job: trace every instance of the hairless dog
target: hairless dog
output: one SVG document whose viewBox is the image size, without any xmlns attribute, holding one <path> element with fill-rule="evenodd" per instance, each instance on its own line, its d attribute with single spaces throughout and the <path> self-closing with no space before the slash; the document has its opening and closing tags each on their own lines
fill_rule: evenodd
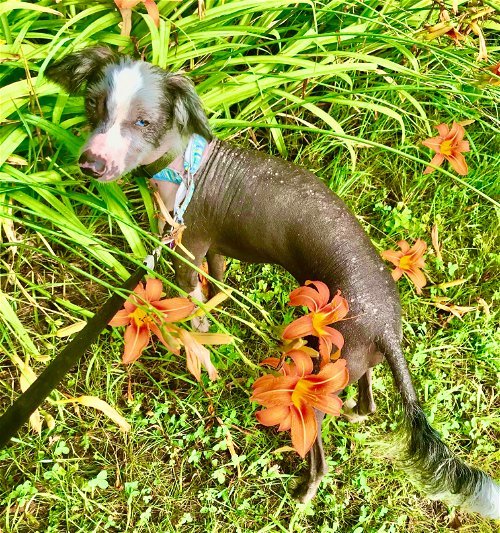
<svg viewBox="0 0 500 533">
<path fill-rule="evenodd" d="M 351 384 L 358 382 L 358 400 L 353 412 L 363 417 L 376 410 L 371 387 L 371 369 L 385 358 L 390 366 L 403 407 L 407 431 L 407 448 L 402 463 L 412 479 L 430 496 L 489 517 L 500 518 L 500 486 L 484 473 L 456 459 L 429 424 L 419 403 L 401 347 L 402 335 L 400 302 L 395 283 L 357 220 L 341 200 L 312 173 L 289 162 L 260 153 L 231 146 L 214 138 L 200 100 L 191 82 L 184 75 L 169 73 L 153 65 L 118 55 L 107 48 L 98 47 L 70 54 L 49 68 L 45 74 L 72 94 L 85 90 L 86 113 L 93 129 L 80 157 L 81 171 L 103 182 L 110 182 L 140 166 L 150 173 L 168 209 L 174 211 L 186 226 L 182 243 L 194 256 L 194 264 L 200 267 L 203 257 L 207 258 L 210 275 L 222 280 L 224 255 L 250 262 L 280 264 L 302 284 L 307 280 L 321 280 L 335 293 L 339 288 L 349 302 L 352 318 L 337 325 L 346 340 L 342 355 L 347 361 Z M 305 502 L 313 497 L 327 468 L 320 433 L 308 456 L 308 469 L 295 491 L 297 498 Z M 196 271 L 180 260 L 174 259 L 177 284 L 184 290 L 201 299 Z M 193 141 L 199 141 L 197 163 L 186 184 L 187 151 L 193 152 Z M 323 415 L 316 413 L 320 423 Z"/>
</svg>

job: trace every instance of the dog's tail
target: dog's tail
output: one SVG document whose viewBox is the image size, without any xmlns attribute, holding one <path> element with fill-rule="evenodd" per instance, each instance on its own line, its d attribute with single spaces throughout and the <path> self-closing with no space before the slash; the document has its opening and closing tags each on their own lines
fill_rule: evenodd
<svg viewBox="0 0 500 533">
<path fill-rule="evenodd" d="M 412 479 L 430 498 L 441 500 L 451 505 L 456 505 L 469 512 L 476 512 L 487 518 L 500 519 L 500 486 L 485 473 L 468 465 L 457 459 L 449 449 L 441 440 L 438 433 L 431 427 L 418 401 L 404 356 L 401 350 L 399 339 L 380 340 L 379 347 L 386 357 L 389 364 L 402 399 L 407 436 L 407 445 L 402 462 L 402 466 Z"/>
</svg>

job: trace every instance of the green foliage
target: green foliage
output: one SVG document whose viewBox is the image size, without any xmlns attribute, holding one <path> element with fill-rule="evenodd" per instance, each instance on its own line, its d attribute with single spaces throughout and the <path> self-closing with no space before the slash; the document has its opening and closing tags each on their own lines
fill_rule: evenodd
<svg viewBox="0 0 500 533">
<path fill-rule="evenodd" d="M 157 244 L 155 215 L 144 176 L 127 177 L 120 185 L 100 185 L 82 180 L 74 160 L 86 134 L 82 96 L 69 96 L 43 76 L 48 64 L 73 50 L 99 43 L 137 55 L 170 70 L 182 69 L 194 80 L 217 136 L 289 159 L 314 171 L 349 204 L 380 251 L 394 246 L 399 239 L 429 238 L 433 224 L 438 224 L 442 259 L 431 248 L 427 259 L 430 285 L 419 298 L 406 280 L 400 281 L 407 355 L 417 388 L 431 420 L 456 453 L 491 474 L 500 470 L 495 436 L 499 430 L 497 380 L 499 368 L 498 301 L 497 205 L 499 154 L 498 88 L 481 82 L 486 64 L 476 62 L 478 40 L 472 33 L 459 48 L 445 36 L 429 42 L 419 31 L 439 21 L 437 2 L 418 1 L 205 0 L 205 16 L 198 18 L 198 1 L 158 1 L 162 20 L 156 29 L 140 5 L 134 11 L 131 39 L 120 35 L 120 14 L 109 1 L 39 0 L 31 2 L 5 2 L 0 5 L 0 269 L 0 406 L 3 410 L 19 392 L 19 375 L 25 363 L 38 374 L 65 343 L 56 331 L 91 315 L 140 259 Z M 212 354 L 223 376 L 219 382 L 196 385 L 185 370 L 185 362 L 158 346 L 128 370 L 119 364 L 123 340 L 118 332 L 104 332 L 87 357 L 43 406 L 42 418 L 56 423 L 39 437 L 24 428 L 10 448 L 0 452 L 0 530 L 5 531 L 222 531 L 417 532 L 446 530 L 450 518 L 446 506 L 423 499 L 399 471 L 378 456 L 378 444 L 395 425 L 397 398 L 388 369 L 377 368 L 374 389 L 379 411 L 361 428 L 341 419 L 325 421 L 324 432 L 330 470 L 315 501 L 305 506 L 294 503 L 286 488 L 300 466 L 297 456 L 278 449 L 288 443 L 285 436 L 258 426 L 247 397 L 256 372 L 241 356 L 246 355 L 254 364 L 272 353 L 274 327 L 292 319 L 285 300 L 295 282 L 278 267 L 246 265 L 230 260 L 226 280 L 234 296 L 215 317 L 218 326 L 242 340 L 238 345 L 218 347 Z M 433 135 L 435 124 L 474 120 L 467 128 L 469 175 L 458 179 L 446 167 L 424 176 L 422 172 L 431 156 L 420 142 Z M 97 396 L 118 407 L 134 428 L 125 436 L 103 415 L 54 400 L 84 394 Z M 460 320 L 434 306 L 437 296 L 457 305 L 475 307 Z M 474 517 L 457 515 L 468 532 L 495 531 L 494 525 Z M 494 61 L 497 21 L 478 18 Z M 166 252 L 157 272 L 175 295 L 171 269 Z M 462 12 L 482 4 L 459 2 Z M 460 278 L 461 285 L 442 286 Z"/>
</svg>

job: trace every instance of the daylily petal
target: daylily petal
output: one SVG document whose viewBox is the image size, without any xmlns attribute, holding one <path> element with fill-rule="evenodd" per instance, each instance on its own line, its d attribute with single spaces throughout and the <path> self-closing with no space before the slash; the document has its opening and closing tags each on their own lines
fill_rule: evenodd
<svg viewBox="0 0 500 533">
<path fill-rule="evenodd" d="M 270 391 L 263 392 L 255 391 L 250 399 L 266 407 L 273 407 L 281 405 L 284 406 L 288 406 L 292 404 L 292 397 L 293 389 L 283 389 L 274 389 Z"/>
<path fill-rule="evenodd" d="M 334 328 L 327 326 L 324 328 L 330 339 L 333 345 L 334 345 L 340 350 L 343 348 L 344 344 L 344 338 L 342 334 L 337 330 Z"/>
<path fill-rule="evenodd" d="M 442 137 L 433 137 L 435 138 L 430 138 L 423 141 L 422 140 L 422 145 L 426 146 L 427 147 L 436 152 L 439 152 L 442 141 Z"/>
<path fill-rule="evenodd" d="M 404 254 L 400 251 L 396 251 L 392 250 L 389 249 L 382 252 L 381 251 L 381 256 L 384 260 L 388 260 L 396 266 L 398 266 L 401 258 Z"/>
<path fill-rule="evenodd" d="M 291 375 L 291 374 L 295 375 L 291 368 L 289 364 L 285 363 L 283 358 L 277 358 L 272 357 L 262 360 L 260 363 L 261 366 L 266 365 L 283 374 L 284 375 Z"/>
<path fill-rule="evenodd" d="M 394 281 L 398 281 L 401 277 L 403 274 L 403 270 L 400 268 L 398 267 L 392 271 L 391 274 Z"/>
<path fill-rule="evenodd" d="M 333 416 L 339 416 L 343 403 L 339 397 L 335 395 L 316 395 L 308 402 L 311 406 L 320 411 Z"/>
<path fill-rule="evenodd" d="M 431 173 L 436 169 L 433 167 L 440 167 L 443 162 L 445 158 L 444 154 L 438 153 L 431 159 L 429 166 L 427 166 L 423 173 L 423 174 L 427 174 Z"/>
<path fill-rule="evenodd" d="M 448 139 L 452 141 L 454 145 L 461 141 L 463 138 L 465 134 L 465 130 L 462 125 L 456 122 L 453 122 L 452 127 L 449 133 L 448 138 Z"/>
<path fill-rule="evenodd" d="M 309 280 L 304 283 L 307 285 L 314 285 L 318 293 L 318 299 L 317 297 L 318 304 L 320 308 L 324 306 L 328 303 L 330 296 L 330 291 L 328 287 L 324 282 L 318 281 L 309 281 Z"/>
<path fill-rule="evenodd" d="M 321 366 L 328 363 L 330 360 L 333 344 L 330 335 L 326 335 L 319 338 L 319 350 L 321 358 Z"/>
<path fill-rule="evenodd" d="M 150 340 L 150 333 L 148 327 L 142 327 L 138 328 L 135 324 L 131 323 L 126 329 L 124 337 L 124 353 L 121 361 L 125 364 L 129 364 L 138 359 L 144 349 L 148 344 Z"/>
<path fill-rule="evenodd" d="M 144 286 L 142 282 L 139 282 L 137 286 L 135 288 L 132 295 L 132 303 L 141 305 L 145 303 L 147 301 L 145 297 L 145 290 Z"/>
<path fill-rule="evenodd" d="M 163 318 L 166 322 L 176 322 L 185 319 L 193 313 L 195 309 L 196 305 L 187 298 L 177 297 L 156 301 L 151 303 L 156 309 L 162 312 Z"/>
<path fill-rule="evenodd" d="M 308 382 L 314 383 L 314 390 L 321 394 L 328 394 L 340 391 L 347 386 L 349 379 L 349 374 L 347 368 L 347 363 L 345 359 L 339 359 L 333 363 L 329 363 L 323 367 L 317 375 L 312 375 L 307 377 Z"/>
<path fill-rule="evenodd" d="M 158 7 L 153 0 L 143 0 L 147 11 L 149 16 L 151 17 L 156 27 L 159 27 L 159 21 L 160 23 L 159 15 L 159 11 Z"/>
<path fill-rule="evenodd" d="M 288 417 L 290 412 L 290 408 L 285 406 L 277 406 L 270 408 L 266 409 L 256 412 L 256 416 L 259 422 L 263 425 L 268 426 L 272 426 L 277 425 L 282 423 L 284 419 Z"/>
<path fill-rule="evenodd" d="M 459 152 L 469 152 L 470 150 L 470 146 L 469 141 L 461 141 L 457 144 L 456 149 Z"/>
<path fill-rule="evenodd" d="M 427 281 L 426 280 L 425 276 L 421 270 L 417 268 L 407 271 L 405 271 L 405 273 L 411 280 L 415 285 L 417 290 L 417 293 L 420 294 L 422 293 L 421 288 L 425 286 Z"/>
<path fill-rule="evenodd" d="M 271 390 L 275 377 L 271 374 L 266 374 L 256 379 L 252 386 L 253 390 L 255 391 L 260 389 L 262 393 L 263 392 L 269 390 Z"/>
<path fill-rule="evenodd" d="M 253 385 L 254 391 L 251 400 L 261 403 L 261 395 L 269 392 L 273 392 L 276 390 L 285 391 L 291 394 L 299 379 L 297 376 L 273 376 L 272 374 L 268 374 L 257 379 Z M 264 399 L 268 399 L 267 395 Z"/>
<path fill-rule="evenodd" d="M 114 0 L 116 5 L 120 9 L 135 7 L 136 5 L 142 1 L 143 0 Z"/>
<path fill-rule="evenodd" d="M 294 321 L 286 327 L 282 334 L 282 339 L 292 339 L 302 337 L 309 335 L 314 335 L 314 332 L 311 315 L 306 315 Z"/>
<path fill-rule="evenodd" d="M 295 364 L 295 374 L 300 377 L 307 375 L 312 373 L 313 369 L 313 363 L 311 358 L 303 352 L 299 350 L 295 350 L 286 354 L 293 360 Z"/>
<path fill-rule="evenodd" d="M 323 309 L 326 311 L 327 315 L 328 324 L 342 320 L 349 312 L 349 306 L 347 300 L 341 295 L 339 290 L 330 304 Z"/>
<path fill-rule="evenodd" d="M 130 313 L 125 309 L 121 309 L 123 310 L 118 311 L 108 324 L 108 325 L 113 327 L 124 326 L 129 324 L 131 320 L 129 316 Z"/>
<path fill-rule="evenodd" d="M 427 249 L 427 244 L 424 240 L 420 239 L 417 239 L 414 244 L 411 250 L 412 254 L 414 260 L 421 258 L 422 258 Z"/>
<path fill-rule="evenodd" d="M 321 302 L 319 298 L 319 293 L 314 289 L 310 287 L 301 286 L 290 293 L 289 300 L 289 306 L 305 306 L 311 311 L 317 311 L 321 306 Z"/>
<path fill-rule="evenodd" d="M 448 135 L 450 131 L 448 126 L 446 124 L 442 123 L 438 125 L 437 124 L 436 128 L 438 131 L 440 136 L 444 138 Z"/>
<path fill-rule="evenodd" d="M 136 303 L 136 298 L 133 297 L 129 297 L 124 303 L 124 304 L 123 308 L 130 314 L 134 312 L 137 307 Z"/>
<path fill-rule="evenodd" d="M 410 246 L 406 240 L 402 240 L 397 242 L 398 247 L 400 248 L 403 255 L 407 253 L 410 249 Z"/>
<path fill-rule="evenodd" d="M 163 288 L 163 285 L 160 279 L 150 278 L 146 282 L 145 293 L 145 297 L 148 302 L 152 302 L 155 301 L 160 300 Z"/>
<path fill-rule="evenodd" d="M 194 376 L 197 381 L 201 381 L 201 364 L 200 360 L 194 353 L 190 351 L 186 351 L 186 365 L 189 372 Z"/>
<path fill-rule="evenodd" d="M 295 406 L 291 407 L 291 432 L 292 444 L 294 448 L 303 459 L 309 450 L 310 450 L 316 439 L 318 430 L 317 423 L 313 408 L 307 405 L 302 405 L 300 409 Z"/>
<path fill-rule="evenodd" d="M 288 408 L 288 412 L 286 416 L 282 420 L 278 428 L 278 431 L 286 431 L 290 430 L 292 418 L 291 417 L 291 412 L 290 408 Z"/>
<path fill-rule="evenodd" d="M 266 365 L 276 370 L 283 364 L 283 360 L 281 358 L 269 357 L 270 358 L 266 358 L 260 362 L 260 366 Z"/>
<path fill-rule="evenodd" d="M 150 327 L 151 332 L 155 334 L 162 344 L 172 353 L 179 355 L 181 345 L 180 340 L 176 338 L 169 334 L 168 330 L 165 326 L 161 327 L 154 323 L 150 323 L 149 327 Z"/>
<path fill-rule="evenodd" d="M 468 171 L 468 167 L 464 156 L 460 153 L 457 152 L 447 157 L 447 159 L 450 163 L 453 169 L 460 175 L 467 175 Z"/>
</svg>

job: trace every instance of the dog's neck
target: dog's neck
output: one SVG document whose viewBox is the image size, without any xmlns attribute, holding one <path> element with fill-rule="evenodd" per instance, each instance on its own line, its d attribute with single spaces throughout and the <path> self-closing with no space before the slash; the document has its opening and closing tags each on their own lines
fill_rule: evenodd
<svg viewBox="0 0 500 533">
<path fill-rule="evenodd" d="M 174 153 L 169 151 L 154 161 L 142 167 L 150 178 L 155 179 L 155 175 L 166 169 L 170 169 L 182 176 L 186 163 L 189 167 L 192 162 L 188 160 L 193 158 L 199 158 L 199 163 L 195 166 L 199 167 L 205 162 L 211 150 L 212 143 L 199 135 L 193 133 L 184 144 L 182 151 Z M 193 145 L 198 146 L 198 150 L 203 150 L 198 155 L 192 152 Z M 199 148 L 200 141 L 196 142 L 196 137 L 203 142 L 204 141 L 205 145 Z"/>
<path fill-rule="evenodd" d="M 214 144 L 198 134 L 193 134 L 190 138 L 184 151 L 173 160 L 170 154 L 166 154 L 147 166 L 145 170 L 149 174 L 152 186 L 158 190 L 162 201 L 166 209 L 173 212 L 175 222 L 182 224 L 184 213 L 191 200 L 195 189 L 196 175 L 209 157 Z"/>
<path fill-rule="evenodd" d="M 168 167 L 177 159 L 182 158 L 182 156 L 177 156 L 177 158 L 168 153 L 166 153 L 158 159 L 151 163 L 142 167 L 148 176 L 152 178 L 155 174 Z"/>
<path fill-rule="evenodd" d="M 197 172 L 198 168 L 206 161 L 211 151 L 212 143 L 208 141 L 199 135 L 193 134 L 189 139 L 184 149 L 175 157 L 168 152 L 153 162 L 143 167 L 147 174 L 154 180 L 164 181 L 166 178 L 161 176 L 162 171 L 171 170 L 181 178 L 185 173 L 187 168 L 193 168 L 192 172 Z M 165 181 L 171 181 L 169 178 Z"/>
</svg>

